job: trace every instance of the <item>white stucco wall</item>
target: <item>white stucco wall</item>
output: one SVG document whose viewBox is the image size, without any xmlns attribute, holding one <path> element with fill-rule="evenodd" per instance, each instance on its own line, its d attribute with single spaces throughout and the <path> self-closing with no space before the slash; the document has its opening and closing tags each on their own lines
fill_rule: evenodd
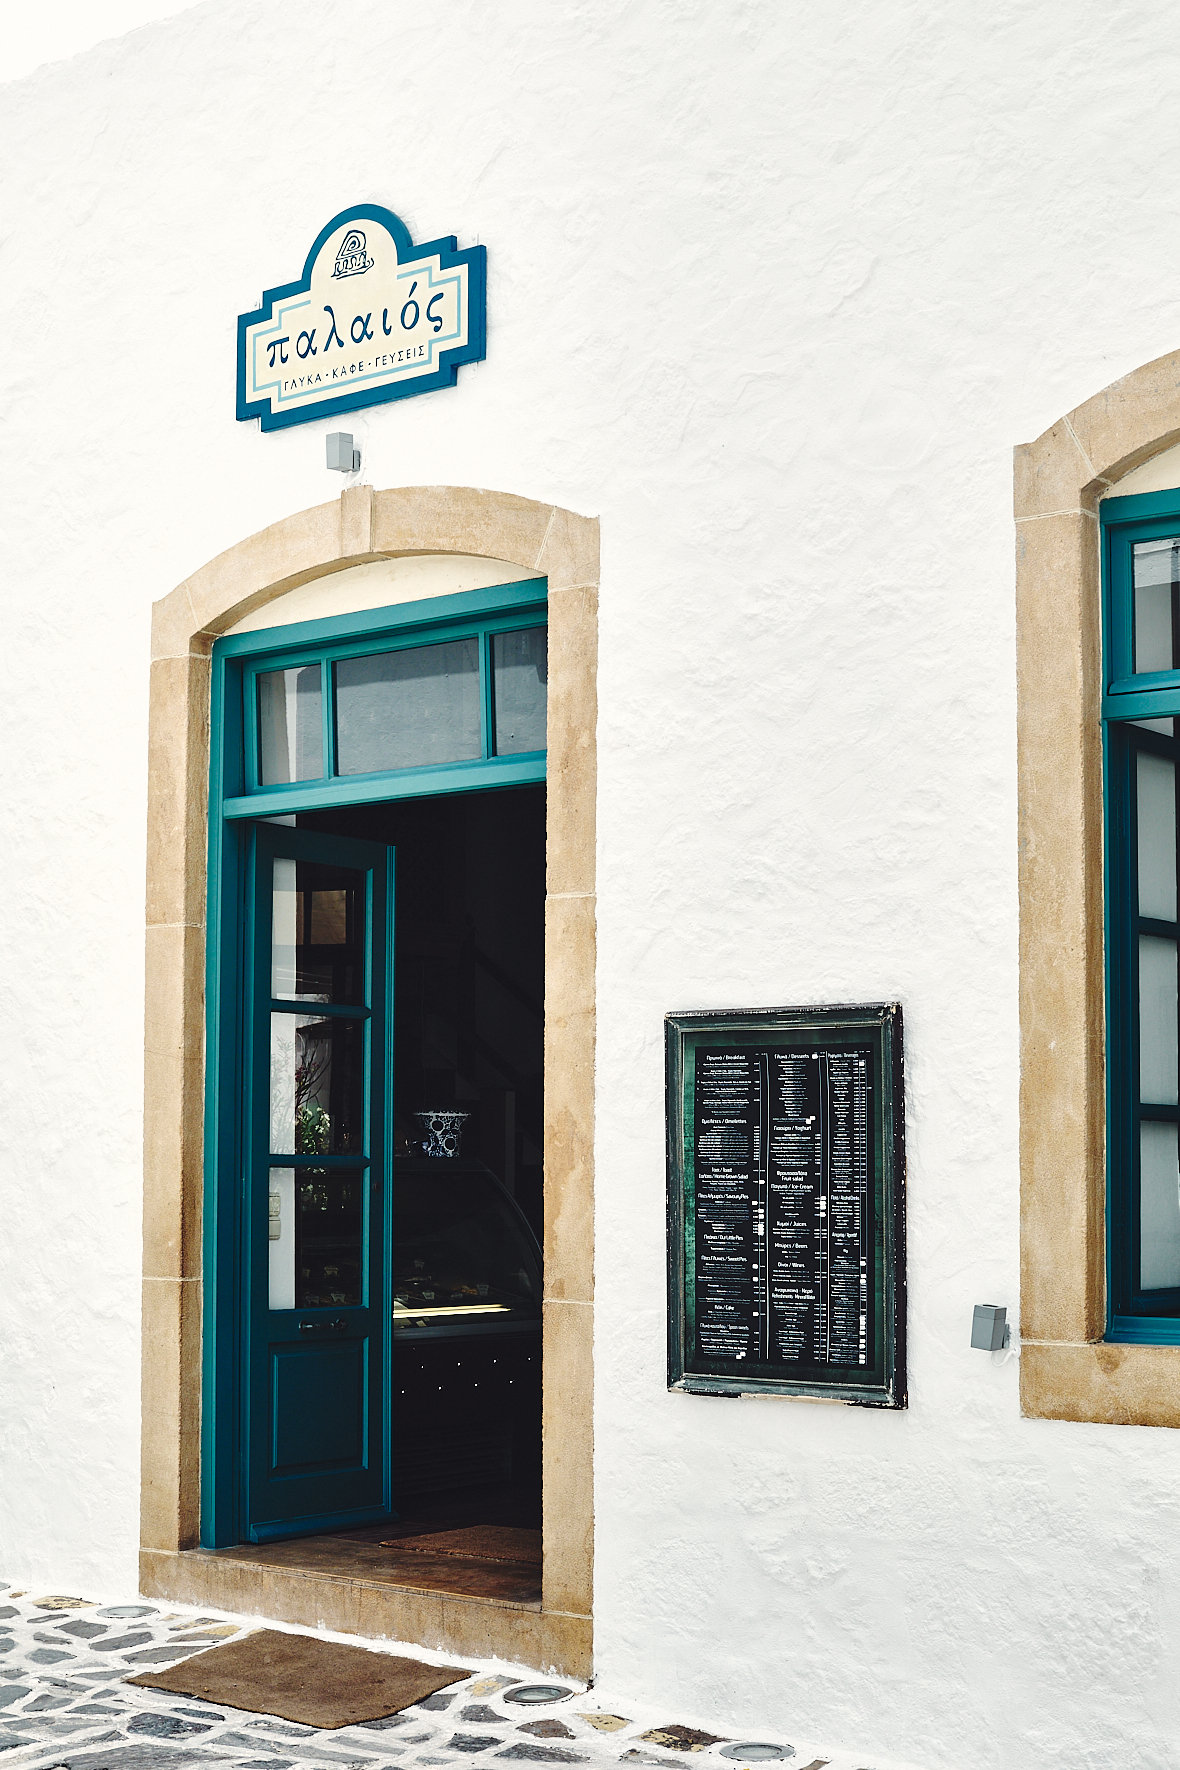
<svg viewBox="0 0 1180 1770">
<path fill-rule="evenodd" d="M 670 1714 L 816 1736 L 921 1767 L 1162 1767 L 1180 1733 L 1180 1435 L 1020 1420 L 1016 1373 L 967 1348 L 972 1303 L 1017 1300 L 1017 1049 L 1011 449 L 1116 376 L 1180 343 L 1176 30 L 1164 4 L 849 5 L 583 0 L 571 6 L 212 0 L 0 89 L 0 470 L 4 612 L 0 885 L 0 1561 L 6 1576 L 71 1590 L 133 1584 L 138 1498 L 138 1306 L 146 668 L 150 602 L 227 545 L 340 489 L 323 464 L 324 422 L 269 436 L 233 420 L 235 315 L 299 268 L 319 226 L 353 200 L 387 202 L 421 239 L 451 232 L 489 247 L 489 357 L 454 389 L 352 418 L 370 482 L 489 485 L 602 515 L 604 548 L 601 638 L 596 1650 L 612 1690 L 667 1697 Z M 909 1093 L 910 1412 L 894 1416 L 782 1401 L 720 1402 L 665 1393 L 662 1013 L 674 1008 L 895 997 L 905 1003 Z"/>
</svg>

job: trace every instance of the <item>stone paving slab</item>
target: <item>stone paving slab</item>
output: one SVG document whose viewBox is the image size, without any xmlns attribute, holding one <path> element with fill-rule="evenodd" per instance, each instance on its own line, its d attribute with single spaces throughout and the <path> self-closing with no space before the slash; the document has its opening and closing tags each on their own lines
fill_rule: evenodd
<svg viewBox="0 0 1180 1770">
<path fill-rule="evenodd" d="M 861 1759 L 825 1751 L 810 1738 L 768 1741 L 703 1731 L 664 1711 L 630 1714 L 574 1682 L 488 1662 L 458 1685 L 395 1715 L 336 1729 L 319 1729 L 122 1682 L 139 1671 L 174 1663 L 262 1627 L 284 1626 L 143 1603 L 105 1604 L 88 1598 L 14 1588 L 0 1580 L 0 1770 L 213 1770 L 407 1770 L 498 1770 L 501 1763 L 616 1769 L 623 1764 L 707 1770 L 775 1770 L 874 1770 Z M 447 1656 L 405 1644 L 388 1649 L 443 1664 Z M 527 1692 L 542 1686 L 561 1693 L 551 1700 L 529 1702 Z M 878 1760 L 875 1770 L 908 1770 L 899 1760 Z M 296 1633 L 346 1640 L 324 1631 L 291 1629 Z M 366 1641 L 357 1644 L 382 1651 L 388 1644 Z"/>
</svg>

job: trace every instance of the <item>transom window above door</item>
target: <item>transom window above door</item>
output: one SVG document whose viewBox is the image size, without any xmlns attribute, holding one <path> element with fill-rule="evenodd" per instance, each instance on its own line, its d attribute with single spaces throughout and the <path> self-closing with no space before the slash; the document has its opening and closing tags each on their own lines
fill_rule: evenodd
<svg viewBox="0 0 1180 1770">
<path fill-rule="evenodd" d="M 257 784 L 266 788 L 324 778 L 475 761 L 495 755 L 545 751 L 547 628 L 540 626 L 353 654 L 250 673 L 257 701 Z"/>
<path fill-rule="evenodd" d="M 256 816 L 285 811 L 295 798 L 302 808 L 446 790 L 445 775 L 453 787 L 509 785 L 544 779 L 546 746 L 547 636 L 544 582 L 535 581 L 350 617 L 357 632 L 343 641 L 336 621 L 331 642 L 314 643 L 319 622 L 289 630 L 290 645 L 275 649 L 275 631 L 250 635 L 232 645 L 241 681 L 239 779 L 226 781 L 226 816 Z M 463 604 L 467 619 L 446 618 L 444 603 Z"/>
</svg>

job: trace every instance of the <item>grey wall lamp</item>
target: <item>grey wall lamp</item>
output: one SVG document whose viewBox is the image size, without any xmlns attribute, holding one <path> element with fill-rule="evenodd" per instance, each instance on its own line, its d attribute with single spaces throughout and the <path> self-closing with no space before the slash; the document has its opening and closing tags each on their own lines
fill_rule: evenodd
<svg viewBox="0 0 1180 1770">
<path fill-rule="evenodd" d="M 361 462 L 361 451 L 355 447 L 352 433 L 335 432 L 327 434 L 326 443 L 327 466 L 330 470 L 351 473 L 359 470 Z"/>
<path fill-rule="evenodd" d="M 1010 1329 L 1006 1321 L 1006 1306 L 979 1304 L 974 1306 L 974 1310 L 970 1343 L 972 1348 L 993 1351 L 1000 1351 L 1010 1343 Z"/>
</svg>

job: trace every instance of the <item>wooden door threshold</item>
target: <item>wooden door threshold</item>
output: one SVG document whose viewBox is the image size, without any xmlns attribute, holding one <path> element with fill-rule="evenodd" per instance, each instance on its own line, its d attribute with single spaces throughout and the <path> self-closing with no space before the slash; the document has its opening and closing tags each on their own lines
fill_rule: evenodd
<svg viewBox="0 0 1180 1770">
<path fill-rule="evenodd" d="M 280 1567 L 347 1579 L 356 1579 L 424 1593 L 441 1593 L 460 1598 L 494 1601 L 530 1609 L 541 1610 L 541 1566 L 524 1561 L 461 1555 L 441 1550 L 433 1553 L 412 1547 L 417 1539 L 409 1536 L 401 1542 L 371 1541 L 357 1533 L 331 1533 L 257 1545 L 245 1544 L 212 1552 L 224 1560 L 237 1560 L 263 1567 Z"/>
</svg>

